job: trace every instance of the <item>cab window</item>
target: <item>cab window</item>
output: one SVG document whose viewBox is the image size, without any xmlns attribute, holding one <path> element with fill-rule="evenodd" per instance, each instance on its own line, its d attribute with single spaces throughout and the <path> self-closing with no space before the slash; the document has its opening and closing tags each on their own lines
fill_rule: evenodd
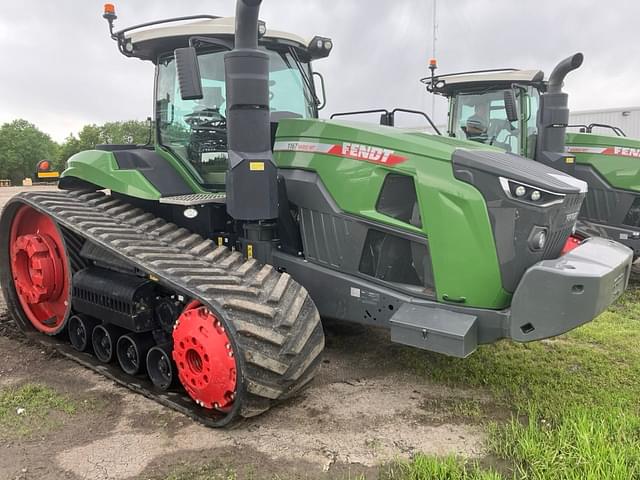
<svg viewBox="0 0 640 480">
<path fill-rule="evenodd" d="M 453 133 L 455 137 L 465 139 L 496 146 L 515 153 L 519 152 L 519 135 L 518 122 L 508 122 L 504 101 L 504 90 L 470 94 L 457 94 L 453 116 Z"/>
</svg>

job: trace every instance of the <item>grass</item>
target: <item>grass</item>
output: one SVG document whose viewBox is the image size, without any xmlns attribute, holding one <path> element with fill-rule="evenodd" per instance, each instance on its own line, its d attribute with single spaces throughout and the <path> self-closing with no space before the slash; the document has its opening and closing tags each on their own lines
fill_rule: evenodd
<svg viewBox="0 0 640 480">
<path fill-rule="evenodd" d="M 381 478 L 385 480 L 501 480 L 501 477 L 498 473 L 492 470 L 483 470 L 474 465 L 470 466 L 454 457 L 436 458 L 423 455 L 418 455 L 410 462 L 397 462 L 386 467 L 381 474 Z"/>
<path fill-rule="evenodd" d="M 73 415 L 77 410 L 76 405 L 66 397 L 59 394 L 52 388 L 38 384 L 26 384 L 19 387 L 12 387 L 0 389 L 0 437 L 27 437 L 37 432 L 43 432 L 56 426 L 60 421 L 60 415 Z"/>
<path fill-rule="evenodd" d="M 164 480 L 235 480 L 239 477 L 235 470 L 226 466 L 221 462 L 213 461 L 208 463 L 200 465 L 196 465 L 184 463 L 177 466 L 166 476 L 160 477 Z M 254 478 L 253 474 L 249 474 L 246 478 Z M 245 478 L 244 474 L 241 478 Z"/>
<path fill-rule="evenodd" d="M 635 285 L 614 306 L 595 321 L 556 339 L 528 344 L 505 342 L 483 347 L 467 359 L 455 359 L 409 349 L 402 349 L 401 360 L 406 367 L 434 382 L 455 386 L 472 387 L 491 392 L 498 406 L 512 411 L 512 421 L 489 424 L 489 452 L 512 467 L 499 473 L 452 458 L 418 457 L 411 462 L 397 464 L 390 478 L 429 479 L 496 479 L 500 478 L 545 479 L 627 479 L 640 478 L 640 287 Z"/>
</svg>

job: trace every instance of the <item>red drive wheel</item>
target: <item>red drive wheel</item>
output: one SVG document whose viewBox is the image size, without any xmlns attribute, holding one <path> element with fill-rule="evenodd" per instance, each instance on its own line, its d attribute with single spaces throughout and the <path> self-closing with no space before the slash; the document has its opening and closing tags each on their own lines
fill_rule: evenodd
<svg viewBox="0 0 640 480">
<path fill-rule="evenodd" d="M 197 301 L 192 301 L 185 309 L 179 317 L 173 332 L 174 349 L 172 355 L 177 367 L 179 379 L 190 397 L 199 405 L 205 408 L 219 410 L 225 412 L 231 410 L 235 396 L 237 375 L 236 362 L 232 345 L 222 324 L 210 310 Z"/>
<path fill-rule="evenodd" d="M 50 335 L 57 334 L 64 328 L 70 308 L 70 291 L 71 275 L 64 243 L 60 233 L 54 222 L 47 216 L 26 205 L 19 208 L 12 221 L 9 242 L 9 250 L 12 276 L 16 293 L 25 315 L 37 330 Z"/>
</svg>

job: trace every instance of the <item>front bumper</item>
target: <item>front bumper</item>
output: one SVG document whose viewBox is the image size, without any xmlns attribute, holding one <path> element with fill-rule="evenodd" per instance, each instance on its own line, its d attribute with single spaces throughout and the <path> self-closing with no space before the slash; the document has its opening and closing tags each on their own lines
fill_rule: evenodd
<svg viewBox="0 0 640 480">
<path fill-rule="evenodd" d="M 517 341 L 526 342 L 555 336 L 564 333 L 592 320 L 601 313 L 623 293 L 628 284 L 633 256 L 632 250 L 616 242 L 600 238 L 590 238 L 578 247 L 557 259 L 541 261 L 528 269 L 523 276 L 513 296 L 509 326 L 509 337 Z"/>
</svg>

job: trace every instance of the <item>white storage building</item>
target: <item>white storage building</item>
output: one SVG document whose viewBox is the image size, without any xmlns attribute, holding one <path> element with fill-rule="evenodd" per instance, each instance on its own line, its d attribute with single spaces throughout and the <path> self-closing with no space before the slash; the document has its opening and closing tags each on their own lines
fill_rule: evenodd
<svg viewBox="0 0 640 480">
<path fill-rule="evenodd" d="M 621 128 L 627 137 L 640 139 L 640 107 L 625 107 L 623 108 L 618 108 L 578 111 L 570 112 L 570 124 L 575 124 L 588 125 L 594 123 L 606 124 Z M 593 133 L 600 133 L 608 135 L 614 135 L 613 132 L 597 128 L 594 128 Z"/>
</svg>

